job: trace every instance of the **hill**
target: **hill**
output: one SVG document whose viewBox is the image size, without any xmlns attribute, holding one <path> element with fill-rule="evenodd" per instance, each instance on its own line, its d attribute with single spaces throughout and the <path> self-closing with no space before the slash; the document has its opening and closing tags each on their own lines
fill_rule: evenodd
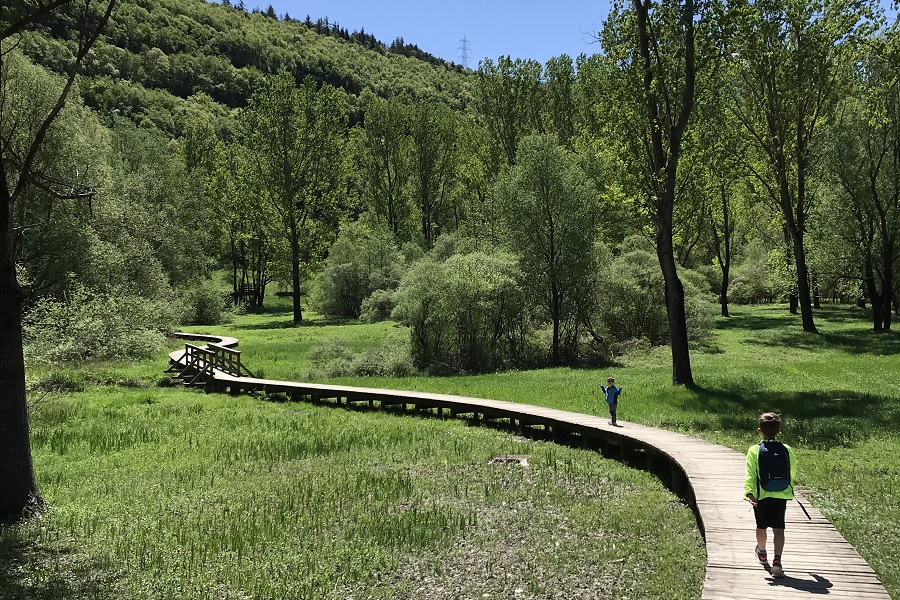
<svg viewBox="0 0 900 600">
<path fill-rule="evenodd" d="M 272 15 L 199 0 L 122 0 L 118 5 L 109 26 L 86 62 L 81 90 L 86 103 L 103 114 L 118 114 L 139 123 L 151 123 L 171 135 L 180 135 L 186 104 L 199 104 L 220 115 L 244 104 L 265 75 L 289 71 L 299 83 L 308 76 L 343 89 L 354 99 L 367 90 L 381 97 L 401 96 L 437 99 L 455 108 L 462 108 L 471 100 L 470 72 L 420 51 L 416 46 L 396 40 L 389 46 L 362 32 L 349 32 L 325 21 L 279 20 Z M 72 21 L 63 13 L 22 37 L 21 48 L 33 61 L 59 73 L 63 71 L 74 47 Z"/>
</svg>

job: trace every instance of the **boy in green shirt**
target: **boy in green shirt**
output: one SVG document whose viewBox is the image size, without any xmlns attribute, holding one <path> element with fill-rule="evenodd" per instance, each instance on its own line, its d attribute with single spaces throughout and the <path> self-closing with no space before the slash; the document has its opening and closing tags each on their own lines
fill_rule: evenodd
<svg viewBox="0 0 900 600">
<path fill-rule="evenodd" d="M 781 562 L 781 555 L 784 544 L 785 514 L 787 501 L 792 500 L 797 468 L 797 460 L 792 448 L 775 440 L 781 429 L 781 419 L 779 415 L 770 412 L 760 415 L 758 433 L 763 436 L 763 441 L 749 448 L 747 452 L 744 491 L 745 497 L 753 507 L 757 527 L 756 531 L 757 545 L 755 552 L 758 561 L 768 568 L 766 548 L 767 536 L 767 528 L 773 528 L 774 546 L 774 554 L 771 570 L 772 576 L 778 578 L 785 577 Z"/>
</svg>

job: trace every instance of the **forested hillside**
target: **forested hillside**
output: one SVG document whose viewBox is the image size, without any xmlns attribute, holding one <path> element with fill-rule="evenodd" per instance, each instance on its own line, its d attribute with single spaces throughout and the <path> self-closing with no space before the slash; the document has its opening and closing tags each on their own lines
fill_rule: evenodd
<svg viewBox="0 0 900 600">
<path fill-rule="evenodd" d="M 350 33 L 324 18 L 306 21 L 280 20 L 273 15 L 197 0 L 131 0 L 119 2 L 107 28 L 84 63 L 81 93 L 87 105 L 102 112 L 127 117 L 139 124 L 150 123 L 171 136 L 181 136 L 188 108 L 199 104 L 221 115 L 223 109 L 209 105 L 209 99 L 230 108 L 243 107 L 267 75 L 288 72 L 298 83 L 308 76 L 342 89 L 355 98 L 365 89 L 380 97 L 433 98 L 459 109 L 471 101 L 471 75 L 460 67 L 440 61 L 399 40 L 388 46 L 363 32 Z M 73 15 L 61 11 L 22 37 L 19 48 L 34 61 L 62 74 L 72 59 L 77 22 Z M 409 55 L 429 58 L 429 62 Z"/>
</svg>

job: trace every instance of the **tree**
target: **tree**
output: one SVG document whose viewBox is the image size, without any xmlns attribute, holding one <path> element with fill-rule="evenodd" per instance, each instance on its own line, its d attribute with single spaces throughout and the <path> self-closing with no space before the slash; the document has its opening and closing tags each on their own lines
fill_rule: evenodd
<svg viewBox="0 0 900 600">
<path fill-rule="evenodd" d="M 343 226 L 340 234 L 330 249 L 325 267 L 316 277 L 311 300 L 317 311 L 330 316 L 360 317 L 363 302 L 374 292 L 392 290 L 398 286 L 403 269 L 403 257 L 398 248 L 396 238 L 386 227 L 355 220 Z"/>
<path fill-rule="evenodd" d="M 575 134 L 575 119 L 576 115 L 574 91 L 576 78 L 572 58 L 564 54 L 557 57 L 549 59 L 544 68 L 544 84 L 546 101 L 544 107 L 547 122 L 546 131 L 555 132 L 562 146 L 572 149 L 572 141 Z"/>
<path fill-rule="evenodd" d="M 22 344 L 22 291 L 17 280 L 14 238 L 14 204 L 31 188 L 37 185 L 49 188 L 48 192 L 60 196 L 71 195 L 72 189 L 51 184 L 41 178 L 39 157 L 45 140 L 56 118 L 62 110 L 84 59 L 104 28 L 115 5 L 115 0 L 109 0 L 98 17 L 96 9 L 105 5 L 87 0 L 77 3 L 59 0 L 50 2 L 26 2 L 6 13 L 8 20 L 0 23 L 0 98 L 7 98 L 12 92 L 10 86 L 17 84 L 8 71 L 9 40 L 31 25 L 36 24 L 56 10 L 67 5 L 78 5 L 79 36 L 76 51 L 70 64 L 65 83 L 47 112 L 36 122 L 18 122 L 16 113 L 0 110 L 0 200 L 0 519 L 20 518 L 24 513 L 41 511 L 43 502 L 36 485 L 31 457 Z M 77 196 L 90 190 L 74 190 Z"/>
<path fill-rule="evenodd" d="M 272 208 L 264 199 L 255 179 L 255 170 L 251 168 L 252 158 L 243 146 L 237 143 L 226 146 L 218 139 L 209 118 L 200 117 L 188 125 L 184 141 L 184 152 L 186 164 L 202 188 L 203 197 L 207 200 L 212 218 L 207 226 L 218 231 L 211 239 L 228 243 L 218 248 L 218 256 L 229 254 L 232 267 L 232 298 L 234 302 L 260 308 L 264 305 L 266 287 L 271 281 L 270 261 L 274 252 L 271 240 L 271 224 L 274 220 Z"/>
<path fill-rule="evenodd" d="M 845 245 L 852 240 L 868 298 L 872 305 L 873 328 L 875 332 L 889 331 L 891 327 L 895 269 L 900 257 L 900 79 L 897 75 L 898 62 L 896 37 L 889 40 L 881 36 L 868 44 L 869 53 L 860 60 L 857 73 L 861 79 L 857 93 L 845 96 L 830 135 L 830 159 L 825 170 L 838 182 L 841 193 L 840 220 L 837 229 Z"/>
<path fill-rule="evenodd" d="M 486 242 L 492 247 L 498 245 L 500 240 L 500 224 L 499 211 L 495 197 L 491 189 L 503 162 L 497 147 L 491 143 L 489 131 L 477 124 L 476 119 L 471 115 L 464 115 L 460 117 L 458 141 L 460 146 L 458 169 L 461 197 L 458 207 L 464 218 L 470 235 Z"/>
<path fill-rule="evenodd" d="M 457 159 L 457 126 L 455 116 L 446 105 L 434 102 L 420 101 L 413 106 L 410 117 L 410 169 L 412 188 L 421 217 L 421 231 L 426 250 L 432 246 L 436 233 L 435 229 L 442 224 L 442 212 L 447 204 L 456 177 Z"/>
<path fill-rule="evenodd" d="M 442 371 L 487 372 L 509 365 L 522 366 L 526 357 L 526 330 L 529 314 L 526 297 L 520 284 L 521 274 L 515 255 L 492 249 L 487 252 L 467 252 L 453 254 L 441 262 L 429 255 L 413 264 L 403 278 L 395 296 L 397 305 L 391 316 L 409 326 L 413 360 L 418 368 Z"/>
<path fill-rule="evenodd" d="M 407 161 L 408 138 L 406 134 L 408 127 L 408 107 L 394 99 L 388 100 L 372 97 L 366 105 L 364 127 L 358 139 L 357 153 L 365 190 L 375 214 L 395 235 L 400 236 L 409 218 L 409 206 L 403 191 L 410 176 Z"/>
<path fill-rule="evenodd" d="M 551 359 L 556 365 L 574 352 L 577 341 L 579 306 L 593 291 L 593 246 L 596 235 L 597 194 L 592 183 L 565 149 L 559 146 L 553 136 L 533 135 L 523 139 L 519 147 L 517 164 L 506 171 L 498 182 L 496 191 L 501 203 L 509 246 L 519 254 L 528 289 L 534 293 L 552 326 Z"/>
<path fill-rule="evenodd" d="M 258 188 L 278 215 L 278 231 L 288 245 L 293 295 L 294 323 L 302 322 L 301 281 L 323 257 L 326 249 L 336 236 L 340 218 L 343 212 L 340 186 L 343 167 L 343 149 L 347 123 L 346 97 L 341 91 L 327 84 L 318 89 L 315 81 L 308 77 L 298 89 L 290 75 L 282 74 L 268 80 L 262 90 L 255 94 L 242 114 L 242 136 Z"/>
<path fill-rule="evenodd" d="M 855 0 L 732 0 L 731 7 L 736 15 L 732 49 L 732 109 L 761 158 L 747 163 L 754 177 L 763 187 L 768 198 L 781 214 L 792 248 L 803 331 L 817 332 L 812 312 L 809 275 L 804 237 L 813 200 L 808 187 L 815 138 L 834 112 L 843 79 L 858 41 L 869 30 L 864 18 L 871 14 L 868 2 Z"/>
<path fill-rule="evenodd" d="M 27 307 L 39 297 L 49 295 L 61 297 L 71 274 L 82 275 L 89 262 L 91 230 L 87 225 L 95 213 L 94 203 L 88 196 L 93 188 L 106 187 L 110 180 L 108 130 L 102 126 L 93 111 L 83 106 L 74 93 L 47 133 L 39 158 L 40 167 L 37 181 L 21 194 L 14 206 L 12 219 L 15 224 L 13 236 L 14 252 L 22 281 L 27 279 L 23 299 Z M 2 105 L 7 114 L 6 125 L 39 122 L 56 101 L 61 83 L 60 78 L 33 64 L 15 51 L 5 55 L 4 73 L 5 83 Z M 16 139 L 15 127 L 2 131 L 13 148 L 21 145 Z M 61 198 L 63 182 L 69 188 Z"/>
<path fill-rule="evenodd" d="M 663 276 L 673 365 L 673 384 L 693 384 L 690 361 L 686 320 L 684 287 L 678 275 L 673 244 L 673 218 L 679 191 L 678 167 L 682 154 L 682 145 L 696 98 L 696 82 L 699 66 L 696 53 L 697 28 L 706 33 L 713 23 L 704 3 L 686 0 L 682 3 L 672 0 L 632 0 L 630 8 L 617 4 L 604 26 L 600 41 L 606 51 L 611 90 L 607 91 L 612 136 L 626 148 L 635 170 L 632 176 L 644 200 L 640 210 L 648 216 L 652 226 L 657 255 Z M 707 41 L 712 37 L 704 34 L 701 39 Z"/>
<path fill-rule="evenodd" d="M 698 210 L 701 226 L 709 251 L 713 255 L 721 273 L 719 300 L 722 317 L 729 317 L 728 297 L 737 232 L 737 219 L 740 207 L 737 201 L 738 192 L 746 176 L 745 168 L 747 145 L 743 138 L 740 126 L 727 109 L 727 98 L 723 79 L 719 79 L 720 84 L 714 86 L 698 105 L 698 125 L 695 132 L 698 147 L 694 155 L 696 178 L 694 185 L 697 195 L 703 199 L 702 210 Z"/>
<path fill-rule="evenodd" d="M 542 67 L 537 61 L 517 59 L 513 61 L 509 56 L 501 57 L 496 64 L 488 59 L 479 65 L 475 87 L 475 100 L 476 108 L 496 144 L 501 148 L 507 164 L 515 163 L 516 152 L 520 140 L 529 134 L 543 132 L 541 98 L 542 92 L 541 83 Z"/>
</svg>

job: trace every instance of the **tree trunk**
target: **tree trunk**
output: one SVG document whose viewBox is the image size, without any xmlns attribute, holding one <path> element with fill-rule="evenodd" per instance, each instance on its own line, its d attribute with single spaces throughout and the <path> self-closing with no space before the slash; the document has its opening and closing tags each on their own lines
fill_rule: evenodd
<svg viewBox="0 0 900 600">
<path fill-rule="evenodd" d="M 22 338 L 21 302 L 22 293 L 16 278 L 12 239 L 12 204 L 4 175 L 0 187 L 0 521 L 15 520 L 41 511 L 44 502 L 37 489 L 31 456 Z"/>
<path fill-rule="evenodd" d="M 872 318 L 873 330 L 876 334 L 882 331 L 883 323 L 882 309 L 883 305 L 883 300 L 877 289 L 871 255 L 867 251 L 863 261 L 863 275 L 865 290 L 871 300 L 872 306 Z"/>
<path fill-rule="evenodd" d="M 894 272 L 893 268 L 894 250 L 894 243 L 888 240 L 885 243 L 882 256 L 882 309 L 883 331 L 887 332 L 891 330 L 892 318 L 892 305 L 894 285 Z"/>
<path fill-rule="evenodd" d="M 805 254 L 802 244 L 802 232 L 800 238 L 796 241 L 794 250 L 797 273 L 797 286 L 803 330 L 810 333 L 816 333 L 818 332 L 813 319 L 809 277 Z"/>
<path fill-rule="evenodd" d="M 789 201 L 786 207 L 783 199 L 782 206 L 786 223 L 786 228 L 790 236 L 796 273 L 797 285 L 796 290 L 801 316 L 803 330 L 810 333 L 817 333 L 817 329 L 814 323 L 812 308 L 808 271 L 804 247 L 803 232 L 794 220 Z"/>
<path fill-rule="evenodd" d="M 813 307 L 816 309 L 821 309 L 821 297 L 817 277 L 814 272 L 812 276 L 812 287 Z"/>
<path fill-rule="evenodd" d="M 665 294 L 673 365 L 672 378 L 673 384 L 694 384 L 690 360 L 684 298 L 684 287 L 678 276 L 672 240 L 671 228 L 662 226 L 657 237 L 657 253 L 665 283 Z"/>
<path fill-rule="evenodd" d="M 553 323 L 552 344 L 551 355 L 553 364 L 557 366 L 560 362 L 559 350 L 560 340 L 560 305 L 557 285 L 554 280 L 551 284 L 551 316 Z"/>
<path fill-rule="evenodd" d="M 726 317 L 730 317 L 728 306 L 728 289 L 730 272 L 732 236 L 731 218 L 726 186 L 723 184 L 721 188 L 723 215 L 723 232 L 724 260 L 721 261 L 722 281 L 720 298 L 721 312 L 721 316 Z M 715 231 L 714 223 L 713 227 Z"/>
<path fill-rule="evenodd" d="M 298 234 L 295 224 L 293 225 L 291 231 L 292 272 L 293 310 L 293 322 L 296 324 L 303 322 L 302 313 L 300 283 L 300 252 Z"/>
<path fill-rule="evenodd" d="M 723 269 L 720 297 L 721 315 L 723 317 L 730 317 L 728 305 L 728 294 L 727 296 L 729 279 L 728 269 Z"/>
</svg>

